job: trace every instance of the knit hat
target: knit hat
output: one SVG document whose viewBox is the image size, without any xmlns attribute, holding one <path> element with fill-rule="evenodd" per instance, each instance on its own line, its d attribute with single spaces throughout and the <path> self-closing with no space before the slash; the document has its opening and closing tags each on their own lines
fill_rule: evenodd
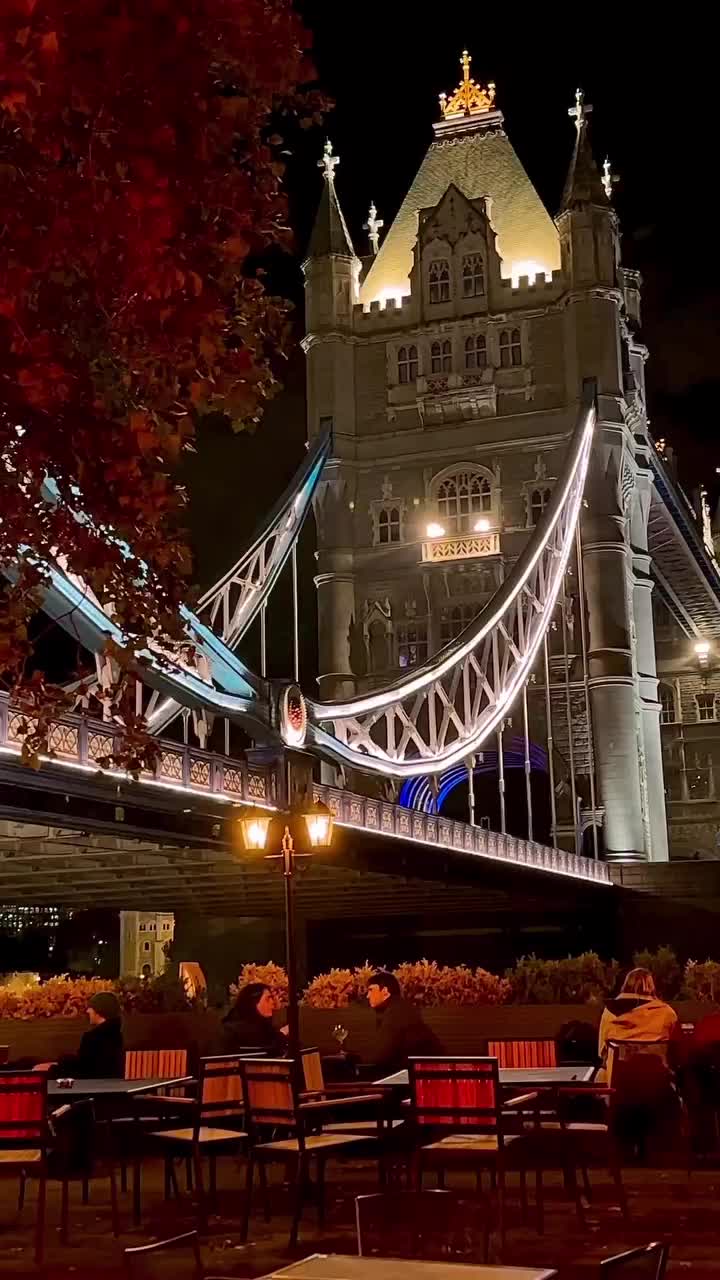
<svg viewBox="0 0 720 1280">
<path fill-rule="evenodd" d="M 97 993 L 90 999 L 88 1007 L 96 1012 L 99 1016 L 108 1021 L 121 1019 L 121 1008 L 117 996 L 111 991 L 102 991 Z"/>
</svg>

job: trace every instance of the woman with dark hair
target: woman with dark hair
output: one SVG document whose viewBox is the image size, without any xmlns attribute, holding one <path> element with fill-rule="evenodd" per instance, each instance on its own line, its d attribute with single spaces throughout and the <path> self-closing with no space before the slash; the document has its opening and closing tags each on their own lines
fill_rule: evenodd
<svg viewBox="0 0 720 1280">
<path fill-rule="evenodd" d="M 234 1052 L 244 1049 L 261 1049 L 270 1057 L 282 1057 L 287 1053 L 287 1043 L 288 1027 L 276 1028 L 272 1021 L 277 1002 L 268 987 L 261 982 L 248 983 L 239 991 L 234 1003 L 223 1020 L 222 1029 L 222 1046 L 224 1052 Z"/>
</svg>

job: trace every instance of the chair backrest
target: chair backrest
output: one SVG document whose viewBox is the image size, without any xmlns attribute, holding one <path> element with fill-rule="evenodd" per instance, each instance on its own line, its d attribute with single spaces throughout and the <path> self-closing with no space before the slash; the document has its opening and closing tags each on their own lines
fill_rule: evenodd
<svg viewBox="0 0 720 1280">
<path fill-rule="evenodd" d="M 487 1202 L 482 1196 L 467 1200 L 447 1190 L 425 1190 L 421 1191 L 392 1191 L 355 1197 L 358 1252 L 359 1256 L 373 1256 L 484 1264 L 487 1260 L 490 1229 L 490 1216 Z"/>
<path fill-rule="evenodd" d="M 488 1045 L 488 1055 L 497 1058 L 500 1068 L 551 1068 L 557 1065 L 556 1045 L 554 1039 L 536 1038 L 491 1040 Z"/>
<path fill-rule="evenodd" d="M 438 1128 L 468 1127 L 479 1133 L 498 1133 L 500 1128 L 500 1095 L 497 1057 L 485 1057 L 453 1059 L 437 1057 L 409 1058 L 409 1077 L 411 1104 L 414 1121 L 417 1125 Z"/>
<path fill-rule="evenodd" d="M 607 1048 L 607 1069 L 608 1081 L 620 1094 L 626 1091 L 634 1093 L 644 1088 L 653 1093 L 665 1093 L 668 1087 L 669 1077 L 668 1055 L 669 1045 L 667 1040 L 659 1041 L 609 1040 Z"/>
<path fill-rule="evenodd" d="M 129 1275 L 135 1280 L 149 1280 L 153 1277 L 161 1277 L 169 1274 L 170 1259 L 167 1255 L 172 1255 L 172 1274 L 175 1280 L 204 1280 L 205 1273 L 202 1264 L 197 1232 L 193 1231 L 166 1240 L 143 1246 L 124 1249 L 125 1264 Z"/>
<path fill-rule="evenodd" d="M 320 1051 L 316 1048 L 301 1049 L 301 1059 L 304 1083 L 304 1087 L 306 1091 L 322 1092 L 325 1087 Z"/>
<path fill-rule="evenodd" d="M 236 1120 L 240 1126 L 244 1123 L 245 1107 L 243 1084 L 240 1066 L 241 1058 L 237 1055 L 219 1055 L 200 1058 L 198 1090 L 198 1120 L 201 1125 L 212 1125 L 221 1118 L 223 1127 L 228 1127 L 230 1121 Z"/>
<path fill-rule="evenodd" d="M 615 1275 L 630 1280 L 664 1280 L 669 1254 L 669 1245 L 655 1242 L 643 1247 L 633 1249 L 600 1262 L 600 1280 L 614 1280 Z"/>
<path fill-rule="evenodd" d="M 299 1125 L 296 1096 L 293 1082 L 295 1062 L 289 1059 L 248 1058 L 242 1061 L 242 1073 L 244 1085 L 248 1122 L 253 1130 L 274 1126 L 297 1129 Z"/>
<path fill-rule="evenodd" d="M 125 1051 L 125 1080 L 148 1079 L 171 1079 L 187 1075 L 187 1049 L 142 1049 Z"/>
<path fill-rule="evenodd" d="M 1 1072 L 0 1077 L 0 1149 L 26 1147 L 31 1148 L 44 1147 L 48 1140 L 47 1097 L 47 1075 L 43 1072 Z"/>
</svg>

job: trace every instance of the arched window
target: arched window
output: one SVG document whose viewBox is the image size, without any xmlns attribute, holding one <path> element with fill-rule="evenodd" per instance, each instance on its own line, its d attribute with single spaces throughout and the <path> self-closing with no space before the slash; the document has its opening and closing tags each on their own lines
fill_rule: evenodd
<svg viewBox="0 0 720 1280">
<path fill-rule="evenodd" d="M 441 645 L 447 644 L 465 629 L 476 615 L 480 606 L 469 603 L 464 603 L 443 609 L 441 613 L 440 630 L 440 637 Z"/>
<path fill-rule="evenodd" d="M 661 723 L 671 723 L 675 722 L 677 718 L 676 711 L 675 692 L 672 686 L 662 683 L 659 685 L 660 715 Z"/>
<path fill-rule="evenodd" d="M 372 673 L 379 673 L 387 670 L 389 663 L 388 631 L 386 626 L 380 619 L 376 618 L 369 624 L 367 641 L 370 669 Z"/>
<path fill-rule="evenodd" d="M 431 346 L 431 372 L 435 373 L 450 372 L 452 367 L 452 349 L 450 340 L 439 341 L 433 342 Z"/>
<path fill-rule="evenodd" d="M 438 259 L 430 262 L 428 275 L 429 289 L 429 300 L 430 304 L 448 302 L 451 296 L 450 279 L 450 265 L 448 259 Z"/>
<path fill-rule="evenodd" d="M 418 351 L 415 345 L 403 346 L 399 348 L 397 357 L 398 365 L 398 380 L 400 384 L 408 384 L 417 380 L 418 374 Z"/>
<path fill-rule="evenodd" d="M 435 492 L 439 522 L 449 534 L 473 532 L 478 518 L 492 510 L 492 488 L 490 480 L 487 476 L 475 468 L 467 467 L 443 476 L 438 483 Z"/>
<path fill-rule="evenodd" d="M 521 335 L 519 329 L 501 331 L 499 343 L 500 353 L 500 363 L 502 368 L 516 367 L 522 365 L 522 352 Z"/>
<path fill-rule="evenodd" d="M 377 523 L 378 535 L 377 540 L 379 544 L 399 543 L 401 539 L 401 515 L 399 507 L 387 507 L 379 510 Z"/>
<path fill-rule="evenodd" d="M 482 257 L 478 254 L 464 256 L 462 264 L 462 277 L 463 297 L 468 298 L 480 296 L 485 294 L 484 277 L 484 269 Z"/>
<path fill-rule="evenodd" d="M 487 349 L 485 335 L 478 334 L 469 336 L 465 342 L 465 368 L 469 370 L 479 369 L 483 369 L 487 367 Z"/>
<path fill-rule="evenodd" d="M 530 497 L 530 518 L 533 525 L 538 523 L 546 507 L 550 500 L 552 491 L 548 488 L 539 487 L 532 491 Z"/>
</svg>

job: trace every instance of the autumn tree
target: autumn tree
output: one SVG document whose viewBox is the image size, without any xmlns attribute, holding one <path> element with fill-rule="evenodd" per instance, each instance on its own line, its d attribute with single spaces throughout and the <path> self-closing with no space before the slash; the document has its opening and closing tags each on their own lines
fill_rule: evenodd
<svg viewBox="0 0 720 1280">
<path fill-rule="evenodd" d="M 177 604 L 187 593 L 188 552 L 182 533 L 182 496 L 175 467 L 207 411 L 223 411 L 236 427 L 256 421 L 276 385 L 275 361 L 286 339 L 286 308 L 267 293 L 247 263 L 288 236 L 281 158 L 283 122 L 308 125 L 319 103 L 299 88 L 311 78 L 304 52 L 309 40 L 289 0 L 0 0 L 0 564 L 11 571 L 0 618 L 0 665 L 15 696 L 24 696 L 39 718 L 57 699 L 41 676 L 28 683 L 28 623 L 42 598 L 43 560 L 60 547 L 69 566 L 113 612 L 128 637 L 127 655 L 152 636 L 179 640 Z M 111 695 L 113 711 L 131 734 L 136 728 L 121 677 Z"/>
</svg>

